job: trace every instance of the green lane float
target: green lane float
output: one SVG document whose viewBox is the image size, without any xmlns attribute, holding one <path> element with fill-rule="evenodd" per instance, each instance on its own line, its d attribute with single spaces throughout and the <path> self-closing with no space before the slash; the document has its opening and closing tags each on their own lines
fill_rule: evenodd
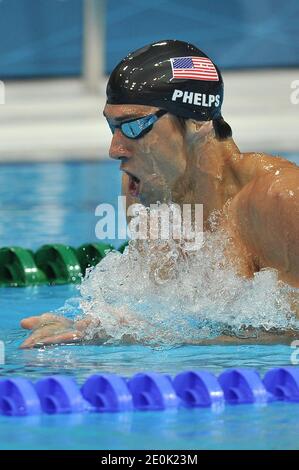
<svg viewBox="0 0 299 470">
<path fill-rule="evenodd" d="M 77 249 L 63 244 L 51 244 L 45 245 L 38 249 L 35 253 L 30 250 L 19 247 L 5 247 L 0 249 L 0 287 L 23 287 L 47 284 L 54 285 L 59 285 L 80 282 L 85 273 L 87 268 L 95 266 L 105 257 L 108 252 L 115 250 L 112 245 L 103 243 L 89 243 L 81 246 Z M 122 253 L 129 242 L 125 242 L 118 250 Z"/>
<path fill-rule="evenodd" d="M 35 260 L 38 267 L 46 274 L 48 281 L 52 284 L 58 285 L 78 282 L 82 276 L 81 267 L 75 249 L 71 247 L 60 244 L 53 245 L 45 245 L 38 250 L 35 255 Z"/>
<path fill-rule="evenodd" d="M 94 266 L 100 262 L 104 258 L 108 252 L 115 250 L 115 248 L 111 245 L 106 244 L 102 243 L 92 243 L 88 244 L 84 244 L 77 249 L 77 255 L 79 260 L 83 275 L 85 275 L 86 269 Z"/>
<path fill-rule="evenodd" d="M 30 285 L 35 285 L 44 284 L 47 282 L 47 278 L 44 272 L 38 268 L 35 262 L 33 253 L 29 250 L 18 247 L 5 247 L 0 249 L 0 286 L 13 287 L 22 287 Z"/>
</svg>

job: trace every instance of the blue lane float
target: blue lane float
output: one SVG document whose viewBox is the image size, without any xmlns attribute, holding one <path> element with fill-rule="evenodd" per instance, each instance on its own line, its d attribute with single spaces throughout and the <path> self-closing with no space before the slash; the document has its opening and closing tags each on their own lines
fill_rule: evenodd
<svg viewBox="0 0 299 470">
<path fill-rule="evenodd" d="M 133 410 L 133 397 L 129 390 L 127 383 L 125 379 L 114 374 L 95 374 L 88 378 L 82 387 L 81 390 L 84 399 L 88 401 L 95 411 L 100 412 L 110 412 L 129 411 Z"/>
<path fill-rule="evenodd" d="M 73 378 L 65 376 L 51 376 L 40 380 L 34 385 L 40 400 L 42 411 L 48 414 L 67 413 L 73 413 L 85 411 L 88 407 L 84 399 L 76 382 Z"/>
<path fill-rule="evenodd" d="M 265 386 L 269 393 L 271 393 L 277 400 L 281 400 L 293 402 L 299 402 L 299 368 L 291 367 L 284 367 L 280 368 L 276 368 L 269 371 L 265 374 L 264 381 Z"/>
<path fill-rule="evenodd" d="M 215 375 L 206 371 L 187 371 L 181 373 L 176 376 L 173 382 L 175 390 L 178 396 L 182 401 L 182 403 L 188 407 L 197 407 L 224 406 L 224 393 Z"/>
<path fill-rule="evenodd" d="M 224 392 L 225 401 L 231 404 L 246 404 L 251 403 L 266 402 L 272 399 L 271 395 L 267 391 L 261 379 L 259 374 L 256 370 L 241 368 L 225 370 L 219 377 L 218 380 Z"/>
<path fill-rule="evenodd" d="M 153 372 L 148 372 L 144 373 L 139 373 L 133 376 L 128 382 L 129 389 L 132 395 L 135 409 L 140 410 L 163 410 L 170 408 L 177 407 L 179 404 L 179 399 L 174 389 L 171 378 L 170 376 L 160 374 Z"/>
<path fill-rule="evenodd" d="M 218 378 L 210 372 L 198 370 L 191 370 L 180 373 L 175 377 L 154 372 L 141 372 L 128 379 L 119 376 L 115 374 L 97 374 L 90 376 L 80 388 L 76 381 L 73 377 L 56 375 L 43 378 L 34 383 L 26 378 L 4 378 L 0 380 L 0 414 L 7 416 L 23 416 L 38 415 L 43 413 L 52 414 L 92 412 L 104 413 L 109 412 L 152 411 L 185 408 L 218 407 L 251 404 L 267 403 L 274 401 L 285 401 L 291 403 L 299 403 L 299 367 L 282 367 L 269 370 L 262 379 L 257 371 L 253 369 L 236 368 L 223 371 Z"/>
<path fill-rule="evenodd" d="M 11 379 L 5 379 L 0 381 L 0 414 L 8 416 L 26 416 L 38 414 L 42 412 L 40 400 L 33 384 L 28 379 L 20 378 L 15 378 Z"/>
</svg>

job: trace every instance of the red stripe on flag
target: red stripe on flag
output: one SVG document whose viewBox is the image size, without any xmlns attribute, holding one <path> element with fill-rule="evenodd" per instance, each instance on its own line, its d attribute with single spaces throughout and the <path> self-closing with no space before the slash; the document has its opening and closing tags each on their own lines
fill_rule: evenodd
<svg viewBox="0 0 299 470">
<path fill-rule="evenodd" d="M 188 57 L 179 57 L 171 59 L 171 61 L 173 72 L 173 78 L 183 78 L 198 79 L 210 81 L 219 81 L 219 77 L 216 69 L 214 65 L 210 59 L 203 57 L 197 57 L 192 56 Z M 182 68 L 173 66 L 173 61 L 180 59 L 191 59 L 193 64 L 193 68 Z"/>
</svg>

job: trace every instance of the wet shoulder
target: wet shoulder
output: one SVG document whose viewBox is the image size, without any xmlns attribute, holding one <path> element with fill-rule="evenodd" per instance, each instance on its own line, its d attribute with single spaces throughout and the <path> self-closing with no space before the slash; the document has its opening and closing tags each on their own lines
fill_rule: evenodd
<svg viewBox="0 0 299 470">
<path fill-rule="evenodd" d="M 251 152 L 241 154 L 243 157 L 244 164 L 252 167 L 252 169 L 256 171 L 257 175 L 255 176 L 261 176 L 263 173 L 266 174 L 282 169 L 287 168 L 299 168 L 296 164 L 291 162 L 285 158 L 278 155 L 270 155 L 265 153 Z"/>
</svg>

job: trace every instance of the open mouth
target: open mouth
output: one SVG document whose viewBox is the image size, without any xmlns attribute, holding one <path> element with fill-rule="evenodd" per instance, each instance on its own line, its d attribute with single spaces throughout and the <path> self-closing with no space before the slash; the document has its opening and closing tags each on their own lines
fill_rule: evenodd
<svg viewBox="0 0 299 470">
<path fill-rule="evenodd" d="M 140 193 L 140 180 L 138 177 L 127 171 L 123 170 L 129 177 L 128 190 L 130 195 L 134 197 L 138 197 Z"/>
</svg>

